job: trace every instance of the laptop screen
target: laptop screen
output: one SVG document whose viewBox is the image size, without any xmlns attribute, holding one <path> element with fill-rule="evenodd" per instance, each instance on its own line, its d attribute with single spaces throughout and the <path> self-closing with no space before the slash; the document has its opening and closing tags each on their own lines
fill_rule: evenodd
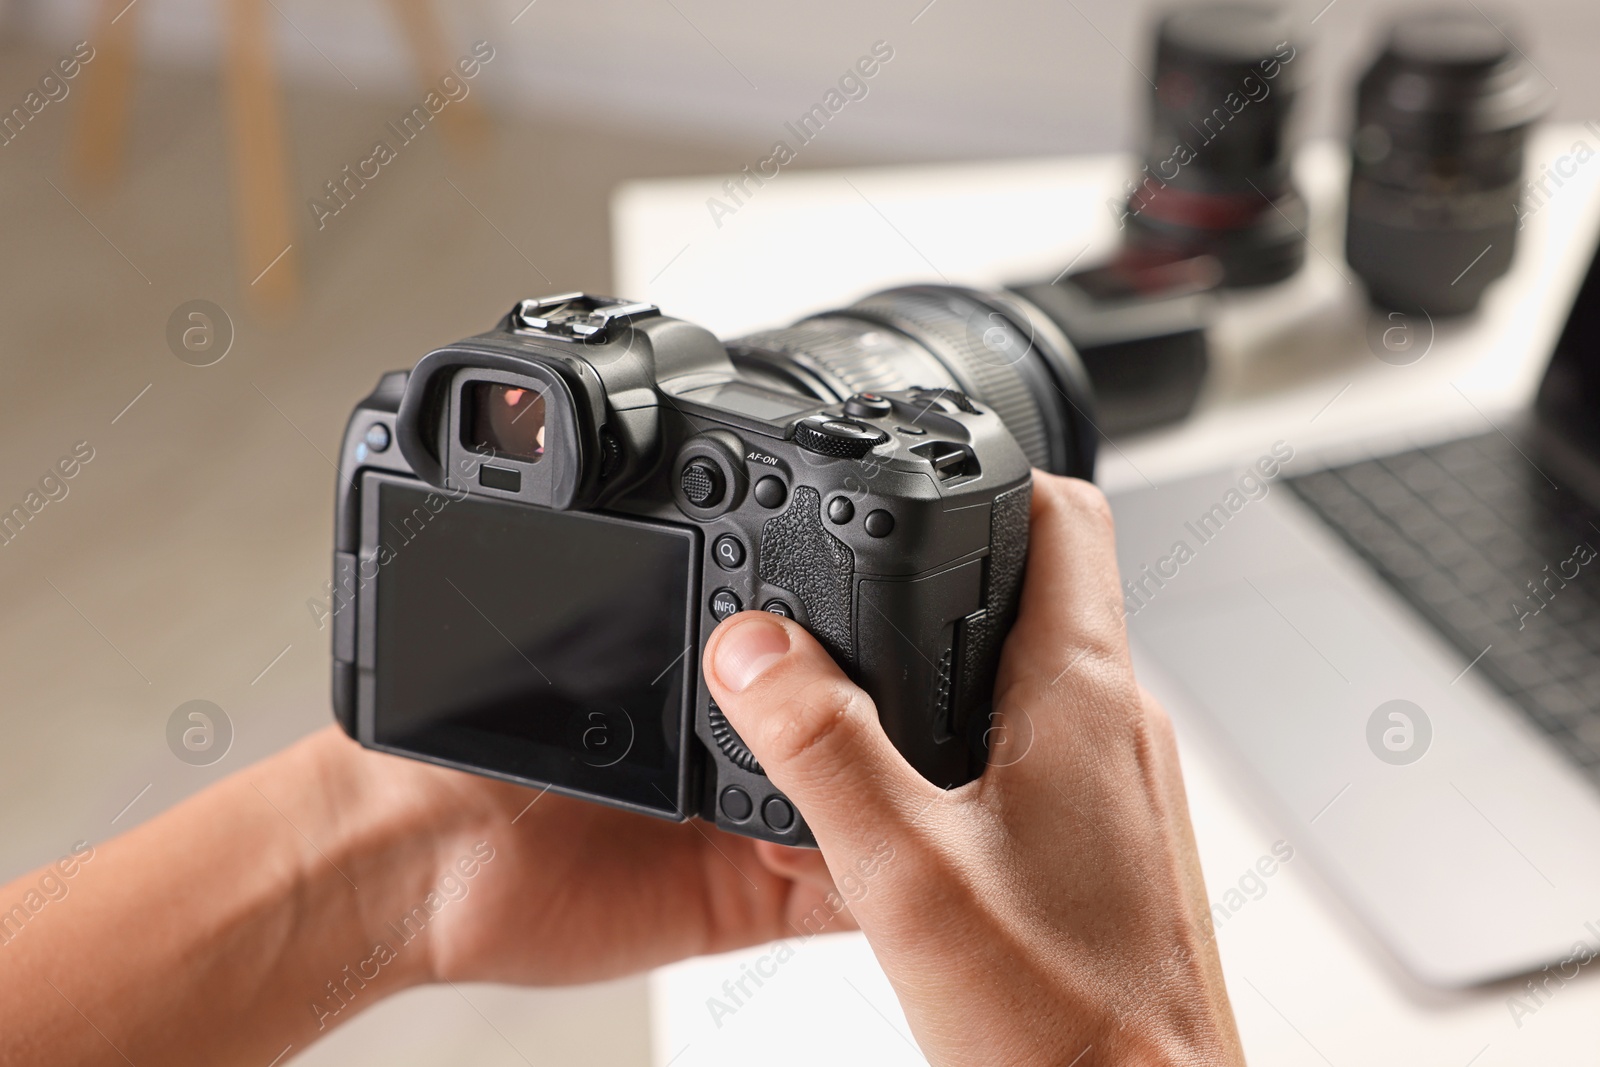
<svg viewBox="0 0 1600 1067">
<path fill-rule="evenodd" d="M 1563 435 L 1585 447 L 1590 454 L 1600 458 L 1600 253 L 1596 253 L 1577 296 L 1540 389 L 1537 407 L 1542 420 L 1554 421 Z"/>
</svg>

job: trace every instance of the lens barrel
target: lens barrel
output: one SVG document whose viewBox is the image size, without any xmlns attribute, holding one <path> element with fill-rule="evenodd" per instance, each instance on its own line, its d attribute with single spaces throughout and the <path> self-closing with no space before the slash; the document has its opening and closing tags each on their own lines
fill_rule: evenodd
<svg viewBox="0 0 1600 1067">
<path fill-rule="evenodd" d="M 1546 86 L 1507 32 L 1475 10 L 1444 10 L 1404 16 L 1392 24 L 1385 47 L 1360 80 L 1357 92 L 1346 244 L 1346 256 L 1376 303 L 1406 311 L 1456 315 L 1475 308 L 1486 286 L 1509 269 L 1518 226 L 1517 205 L 1527 131 L 1548 106 Z"/>
<path fill-rule="evenodd" d="M 1202 5 L 1168 13 L 1158 23 L 1154 84 L 1144 165 L 1130 192 L 1125 216 L 1129 242 L 1174 260 L 1209 254 L 1221 263 L 1225 286 L 1250 286 L 1278 281 L 1294 273 L 1303 262 L 1307 207 L 1291 181 L 1287 129 L 1303 66 L 1289 12 L 1276 6 L 1240 3 Z"/>
<path fill-rule="evenodd" d="M 936 284 L 889 289 L 869 296 L 848 307 L 812 316 L 788 327 L 756 333 L 729 343 L 729 352 L 740 372 L 832 403 L 858 393 L 924 387 L 954 388 L 993 408 L 1034 466 L 1054 473 L 1091 478 L 1097 441 L 1089 382 L 1073 346 L 1046 315 L 1017 296 Z"/>
</svg>

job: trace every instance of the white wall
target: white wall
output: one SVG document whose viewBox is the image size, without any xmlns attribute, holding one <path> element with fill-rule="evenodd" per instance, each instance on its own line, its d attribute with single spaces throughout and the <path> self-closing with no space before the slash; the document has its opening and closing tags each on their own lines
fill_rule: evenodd
<svg viewBox="0 0 1600 1067">
<path fill-rule="evenodd" d="M 509 62 L 497 62 L 483 88 L 514 105 L 592 115 L 602 123 L 629 122 L 749 141 L 753 160 L 764 156 L 785 122 L 806 110 L 875 39 L 891 42 L 896 56 L 870 84 L 868 98 L 846 108 L 814 151 L 819 156 L 913 159 L 1031 154 L 1128 146 L 1135 142 L 1146 86 L 1132 65 L 1148 69 L 1149 4 L 1093 0 L 829 0 L 782 4 L 767 0 L 534 0 L 469 0 L 443 8 L 457 44 L 487 38 Z M 410 66 L 386 4 L 375 0 L 274 0 L 278 40 L 286 70 L 350 91 L 345 75 L 365 92 L 391 91 L 412 85 Z M 1311 51 L 1303 128 L 1322 132 L 1341 127 L 1354 73 L 1370 49 L 1376 25 L 1396 5 L 1364 0 L 1308 0 L 1297 5 Z M 1600 7 L 1591 0 L 1532 0 L 1516 6 L 1530 55 L 1559 90 L 1558 116 L 1585 118 L 1600 114 L 1600 68 L 1591 58 L 1600 37 Z M 158 61 L 214 63 L 222 0 L 139 0 L 125 17 L 138 19 L 144 54 Z M 93 6 L 88 0 L 17 2 L 12 24 L 62 42 L 88 34 Z"/>
</svg>

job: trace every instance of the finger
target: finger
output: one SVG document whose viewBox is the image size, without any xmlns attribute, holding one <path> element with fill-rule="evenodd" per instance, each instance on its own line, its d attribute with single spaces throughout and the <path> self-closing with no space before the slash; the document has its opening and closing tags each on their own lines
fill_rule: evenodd
<svg viewBox="0 0 1600 1067">
<path fill-rule="evenodd" d="M 842 860 L 870 850 L 912 820 L 942 793 L 911 767 L 887 739 L 871 699 L 845 676 L 825 650 L 798 624 L 769 613 L 750 610 L 723 622 L 711 636 L 705 652 L 705 677 L 712 696 L 773 781 L 800 809 L 825 853 Z"/>
<path fill-rule="evenodd" d="M 1125 647 L 1122 599 L 1111 509 L 1101 491 L 1085 481 L 1035 472 L 1026 578 L 1017 618 L 1028 641 L 1030 653 L 1038 653 L 1042 669 L 1054 660 L 1059 670 L 1064 652 L 1074 653 L 1088 646 L 1120 651 Z"/>
<path fill-rule="evenodd" d="M 766 869 L 779 876 L 826 893 L 835 890 L 833 878 L 825 860 L 819 850 L 792 847 L 768 841 L 756 841 L 754 845 L 754 853 Z"/>
<path fill-rule="evenodd" d="M 859 929 L 859 925 L 849 906 L 850 898 L 841 893 L 841 889 L 820 850 L 792 847 L 765 841 L 755 841 L 753 845 L 755 855 L 769 871 L 787 879 L 802 891 L 793 898 L 800 902 L 791 920 L 795 928 L 811 933 L 838 932 Z M 857 900 L 863 892 L 862 883 L 852 870 L 846 870 L 842 883 L 851 886 Z"/>
<path fill-rule="evenodd" d="M 1086 482 L 1035 472 L 1027 565 L 1017 621 L 1005 645 L 996 688 L 996 708 L 1010 736 L 1036 745 L 1060 737 L 1068 740 L 1090 720 L 1098 720 L 1116 709 L 1137 706 L 1128 651 L 1111 512 L 1101 491 Z"/>
</svg>

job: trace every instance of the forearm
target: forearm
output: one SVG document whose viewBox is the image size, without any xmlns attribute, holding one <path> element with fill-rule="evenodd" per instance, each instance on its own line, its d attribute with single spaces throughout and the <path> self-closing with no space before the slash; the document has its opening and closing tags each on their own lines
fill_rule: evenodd
<svg viewBox="0 0 1600 1067">
<path fill-rule="evenodd" d="M 11 1020 L 0 1028 L 0 1063 L 267 1065 L 290 1045 L 297 1049 L 383 996 L 429 977 L 427 937 L 406 940 L 388 928 L 428 894 L 440 871 L 441 827 L 427 826 L 417 798 L 388 795 L 362 762 L 376 758 L 325 732 L 222 782 L 124 836 L 98 846 L 67 882 L 68 893 L 21 924 L 8 925 L 0 949 L 0 1003 Z M 22 877 L 0 891 L 0 909 L 22 901 L 48 871 Z"/>
</svg>

